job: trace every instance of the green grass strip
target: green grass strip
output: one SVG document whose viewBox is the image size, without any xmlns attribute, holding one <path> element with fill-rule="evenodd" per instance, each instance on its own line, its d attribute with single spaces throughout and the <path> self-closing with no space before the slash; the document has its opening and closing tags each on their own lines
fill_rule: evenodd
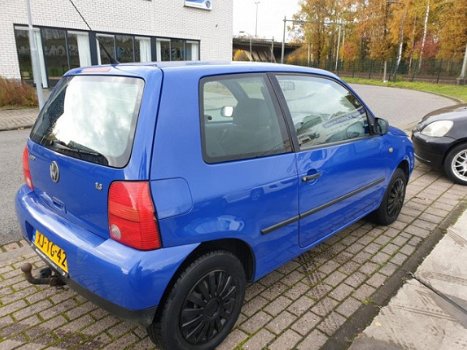
<svg viewBox="0 0 467 350">
<path fill-rule="evenodd" d="M 380 80 L 368 79 L 362 78 L 342 77 L 345 81 L 349 83 L 371 85 L 393 87 L 409 89 L 432 93 L 456 99 L 461 101 L 465 103 L 467 102 L 467 85 L 461 85 L 439 84 L 424 82 L 419 82 L 397 81 L 396 82 L 390 81 L 386 83 Z"/>
</svg>

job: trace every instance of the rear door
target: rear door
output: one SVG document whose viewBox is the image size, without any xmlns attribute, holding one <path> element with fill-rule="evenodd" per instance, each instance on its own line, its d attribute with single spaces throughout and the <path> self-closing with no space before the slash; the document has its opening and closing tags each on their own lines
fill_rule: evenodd
<svg viewBox="0 0 467 350">
<path fill-rule="evenodd" d="M 29 163 L 35 192 L 43 203 L 72 222 L 78 223 L 92 232 L 104 237 L 108 237 L 107 205 L 107 190 L 112 180 L 125 178 L 125 168 L 130 159 L 138 116 L 142 98 L 144 83 L 143 79 L 118 76 L 88 76 L 67 76 L 58 84 L 32 130 L 28 144 L 30 157 Z"/>
<path fill-rule="evenodd" d="M 299 180 L 299 214 L 300 218 L 299 235 L 300 246 L 305 246 L 316 243 L 347 225 L 359 219 L 377 206 L 382 197 L 386 171 L 387 158 L 389 153 L 385 147 L 381 136 L 370 134 L 367 111 L 360 101 L 346 87 L 331 79 L 310 75 L 290 75 L 282 74 L 276 76 L 277 82 L 292 122 L 291 128 L 296 137 L 298 151 L 296 155 Z"/>
</svg>

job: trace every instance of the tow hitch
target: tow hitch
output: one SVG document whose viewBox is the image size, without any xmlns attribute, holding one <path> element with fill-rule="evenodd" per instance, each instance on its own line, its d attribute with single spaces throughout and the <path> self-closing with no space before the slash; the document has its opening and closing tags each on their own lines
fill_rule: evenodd
<svg viewBox="0 0 467 350">
<path fill-rule="evenodd" d="M 38 278 L 33 277 L 31 272 L 32 270 L 32 265 L 29 263 L 25 263 L 21 266 L 21 270 L 24 274 L 26 280 L 30 283 L 36 285 L 44 284 L 46 285 L 59 287 L 66 284 L 60 276 L 54 272 L 51 268 L 47 267 L 40 270 L 40 277 Z"/>
</svg>

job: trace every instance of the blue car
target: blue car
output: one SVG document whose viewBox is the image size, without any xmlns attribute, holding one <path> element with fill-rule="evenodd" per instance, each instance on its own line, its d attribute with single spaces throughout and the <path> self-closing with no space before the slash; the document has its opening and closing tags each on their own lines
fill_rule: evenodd
<svg viewBox="0 0 467 350">
<path fill-rule="evenodd" d="M 166 349 L 212 349 L 222 342 L 236 322 L 243 302 L 246 283 L 255 281 L 367 215 L 376 223 L 387 225 L 396 220 L 403 204 L 407 182 L 414 166 L 413 146 L 406 134 L 375 116 L 351 88 L 333 74 L 322 70 L 275 64 L 258 64 L 160 63 L 154 64 L 125 64 L 74 69 L 65 74 L 52 93 L 34 125 L 23 154 L 25 184 L 19 189 L 16 199 L 17 214 L 24 237 L 51 268 L 53 276 L 102 307 L 123 318 L 135 320 L 146 326 L 152 340 Z"/>
</svg>

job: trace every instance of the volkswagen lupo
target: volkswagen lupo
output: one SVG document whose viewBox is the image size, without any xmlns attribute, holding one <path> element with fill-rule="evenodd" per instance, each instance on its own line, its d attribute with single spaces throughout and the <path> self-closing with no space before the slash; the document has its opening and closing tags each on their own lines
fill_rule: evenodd
<svg viewBox="0 0 467 350">
<path fill-rule="evenodd" d="M 25 184 L 20 188 L 16 198 L 17 215 L 25 238 L 62 281 L 97 304 L 119 316 L 138 321 L 146 327 L 152 340 L 167 349 L 211 349 L 221 343 L 235 324 L 242 305 L 246 283 L 255 281 L 363 217 L 370 216 L 376 223 L 387 225 L 396 220 L 403 204 L 406 186 L 414 165 L 412 144 L 406 134 L 376 117 L 351 88 L 333 74 L 321 70 L 274 64 L 178 64 L 117 65 L 75 69 L 68 72 L 56 86 L 33 127 L 23 155 Z"/>
</svg>

